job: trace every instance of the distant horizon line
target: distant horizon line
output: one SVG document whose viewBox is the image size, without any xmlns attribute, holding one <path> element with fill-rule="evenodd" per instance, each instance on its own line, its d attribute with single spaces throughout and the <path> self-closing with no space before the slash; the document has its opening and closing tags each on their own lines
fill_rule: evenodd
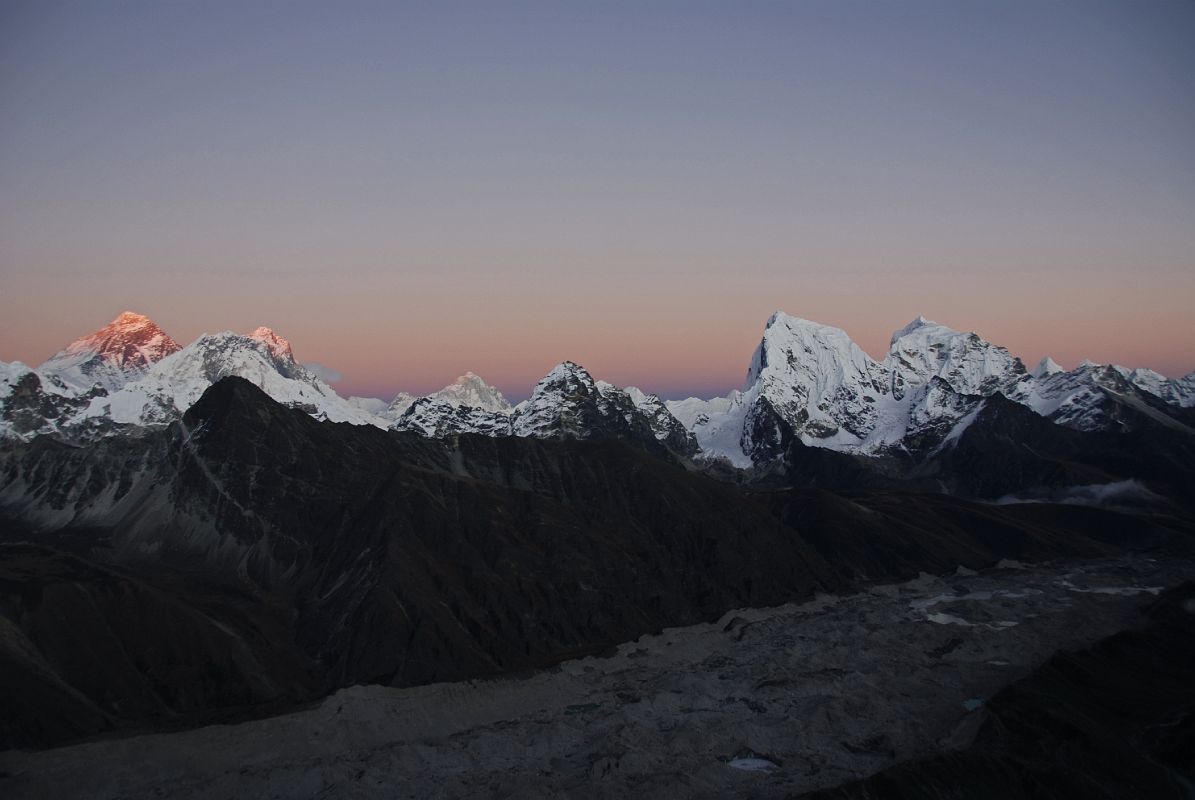
<svg viewBox="0 0 1195 800">
<path fill-rule="evenodd" d="M 354 397 L 390 402 L 394 398 L 404 393 L 417 397 L 426 396 L 446 387 L 454 381 L 470 372 L 497 389 L 510 401 L 519 402 L 531 396 L 535 381 L 517 391 L 505 390 L 498 384 L 509 381 L 491 382 L 474 367 L 470 367 L 443 385 L 430 389 L 410 389 L 402 388 L 392 391 L 364 381 L 347 378 L 332 366 L 314 360 L 306 361 L 296 357 L 296 362 L 336 389 L 337 393 L 347 398 Z M 204 337 L 228 334 L 252 339 L 252 334 L 265 330 L 273 333 L 289 343 L 288 339 L 271 326 L 258 324 L 250 333 L 243 333 L 230 329 L 202 332 L 184 344 L 177 340 L 150 315 L 126 309 L 118 314 L 106 325 L 77 337 L 51 356 L 61 353 L 75 343 L 95 335 L 128 319 L 147 320 L 163 332 L 183 349 Z M 658 390 L 629 382 L 623 386 L 632 386 L 666 400 L 723 397 L 745 388 L 743 383 L 736 386 L 720 386 L 701 382 L 679 382 L 671 387 Z M 845 328 L 808 318 L 790 314 L 778 308 L 768 318 L 763 327 L 763 332 L 780 315 L 815 325 L 840 331 L 874 361 L 881 361 L 891 350 L 885 350 L 884 355 L 878 358 L 857 342 Z M 1048 357 L 1068 372 L 1086 363 L 1130 369 L 1150 369 L 1120 364 L 1097 362 L 1085 358 L 1069 368 L 1048 354 L 1033 364 L 1005 347 L 1028 371 Z M 973 334 L 998 347 L 1004 346 L 985 338 L 977 332 L 958 329 L 935 321 L 920 313 L 909 323 L 893 331 L 893 338 L 919 324 L 940 325 L 958 333 Z M 1195 369 L 1175 375 L 1166 374 L 1153 370 L 1167 379 L 1179 379 L 1195 373 Z M 544 375 L 556 365 L 569 361 L 585 366 L 580 360 L 562 358 L 553 362 Z M 40 368 L 48 359 L 35 366 L 18 359 L 18 361 L 34 368 Z M 593 374 L 595 380 L 603 380 L 600 375 Z"/>
</svg>

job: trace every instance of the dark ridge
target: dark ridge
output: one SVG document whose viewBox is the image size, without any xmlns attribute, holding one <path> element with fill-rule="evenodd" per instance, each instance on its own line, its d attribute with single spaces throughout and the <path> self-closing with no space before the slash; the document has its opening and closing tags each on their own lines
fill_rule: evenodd
<svg viewBox="0 0 1195 800">
<path fill-rule="evenodd" d="M 949 491 L 967 496 L 992 499 L 1029 489 L 1106 483 L 1134 478 L 1145 482 L 1161 494 L 1190 508 L 1195 499 L 1195 438 L 1152 423 L 1127 433 L 1099 433 L 1075 431 L 1055 424 L 1023 406 L 998 394 L 989 397 L 973 424 L 962 434 L 956 446 L 946 449 L 916 474 L 939 478 Z"/>
</svg>

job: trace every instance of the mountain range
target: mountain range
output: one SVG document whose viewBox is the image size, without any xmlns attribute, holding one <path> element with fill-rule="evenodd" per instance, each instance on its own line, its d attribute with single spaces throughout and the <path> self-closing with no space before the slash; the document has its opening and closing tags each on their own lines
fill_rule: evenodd
<svg viewBox="0 0 1195 800">
<path fill-rule="evenodd" d="M 245 378 L 282 404 L 321 419 L 445 437 L 467 433 L 544 438 L 624 438 L 695 464 L 759 471 L 782 460 L 791 443 L 912 464 L 923 462 L 954 444 L 996 396 L 1013 401 L 1060 426 L 1087 432 L 1130 432 L 1151 424 L 1191 434 L 1195 399 L 1195 373 L 1171 380 L 1153 371 L 1087 362 L 1067 372 L 1047 357 L 1031 372 L 1003 347 L 920 317 L 893 334 L 885 359 L 876 362 L 842 330 L 778 312 L 769 318 L 749 365 L 743 389 L 715 399 L 662 400 L 635 387 L 620 388 L 591 376 L 582 366 L 565 360 L 534 386 L 529 399 L 513 407 L 500 392 L 471 371 L 436 393 L 419 398 L 402 392 L 391 400 L 339 396 L 332 387 L 296 361 L 290 342 L 264 326 L 248 334 L 206 334 L 182 348 L 148 317 L 127 311 L 100 330 L 76 340 L 39 367 L 0 362 L 0 437 L 27 439 L 45 434 L 76 443 L 137 428 L 160 428 L 176 420 L 215 382 L 230 375 Z"/>
</svg>

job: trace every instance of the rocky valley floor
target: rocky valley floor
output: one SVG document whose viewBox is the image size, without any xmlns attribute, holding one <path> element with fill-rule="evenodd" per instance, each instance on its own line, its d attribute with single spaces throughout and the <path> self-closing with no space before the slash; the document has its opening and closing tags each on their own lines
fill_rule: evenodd
<svg viewBox="0 0 1195 800">
<path fill-rule="evenodd" d="M 0 793 L 7 797 L 253 797 L 786 797 L 862 778 L 902 762 L 968 746 L 985 716 L 985 701 L 1003 687 L 1025 676 L 1059 650 L 1076 649 L 1147 621 L 1140 609 L 1162 590 L 1195 577 L 1195 565 L 1179 560 L 1131 556 L 1118 559 L 1025 566 L 1007 562 L 992 570 L 878 586 L 847 596 L 821 596 L 804 604 L 727 613 L 718 623 L 671 629 L 623 645 L 611 654 L 566 662 L 551 670 L 500 680 L 437 684 L 409 689 L 351 687 L 302 712 L 242 724 L 94 742 L 44 751 L 0 753 Z"/>
</svg>

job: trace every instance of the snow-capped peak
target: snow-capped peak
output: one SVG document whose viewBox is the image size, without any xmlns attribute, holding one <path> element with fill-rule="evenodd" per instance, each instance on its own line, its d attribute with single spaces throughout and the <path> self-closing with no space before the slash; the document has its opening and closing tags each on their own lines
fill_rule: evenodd
<svg viewBox="0 0 1195 800">
<path fill-rule="evenodd" d="M 841 329 L 777 311 L 767 321 L 762 339 L 754 354 L 746 379 L 745 388 L 750 388 L 766 373 L 779 371 L 784 372 L 799 368 L 797 362 L 804 362 L 804 369 L 818 371 L 823 367 L 833 372 L 836 364 L 849 364 L 851 369 L 866 372 L 876 363 Z"/>
<path fill-rule="evenodd" d="M 109 326 L 126 327 L 141 327 L 154 324 L 150 318 L 142 314 L 135 312 L 126 310 L 118 315 Z"/>
<path fill-rule="evenodd" d="M 1040 378 L 1051 375 L 1065 372 L 1064 368 L 1062 367 L 1049 356 L 1046 356 L 1041 359 L 1036 367 L 1029 373 L 1035 378 Z"/>
<path fill-rule="evenodd" d="M 380 415 L 388 419 L 396 419 L 406 412 L 418 398 L 415 396 L 406 392 L 399 392 L 386 407 L 385 411 Z"/>
<path fill-rule="evenodd" d="M 648 395 L 636 389 L 623 390 L 605 381 L 596 381 L 589 372 L 575 362 L 566 361 L 557 365 L 537 383 L 530 398 L 515 408 L 512 415 L 511 432 L 517 436 L 541 438 L 622 438 L 642 443 L 649 442 L 651 447 L 663 447 L 677 455 L 688 457 L 697 451 L 697 442 L 655 395 Z"/>
<path fill-rule="evenodd" d="M 585 368 L 574 362 L 567 360 L 556 365 L 540 380 L 539 384 L 552 383 L 562 380 L 576 379 L 592 385 L 595 381 Z"/>
<path fill-rule="evenodd" d="M 917 330 L 924 327 L 931 326 L 945 328 L 937 323 L 920 315 L 901 329 L 894 332 L 890 339 L 890 346 L 900 339 Z"/>
<path fill-rule="evenodd" d="M 1026 373 L 1023 364 L 1006 349 L 988 342 L 975 333 L 958 331 L 947 326 L 920 317 L 894 335 L 885 364 L 892 372 L 893 395 L 900 399 L 906 389 L 927 384 L 934 375 L 947 382 L 955 392 L 972 395 L 987 395 L 1003 386 L 1010 385 Z"/>
<path fill-rule="evenodd" d="M 871 358 L 842 329 L 776 312 L 769 318 L 762 340 L 754 353 L 742 397 L 717 402 L 677 401 L 667 405 L 695 435 L 706 454 L 725 457 L 739 467 L 780 457 L 794 438 L 811 445 L 852 452 L 874 453 L 915 441 L 917 447 L 933 446 L 974 408 L 977 398 L 1015 385 L 1026 373 L 1019 359 L 973 333 L 961 332 L 920 316 L 893 335 L 890 350 L 882 363 Z"/>
<path fill-rule="evenodd" d="M 275 333 L 271 328 L 262 326 L 256 329 L 247 337 L 265 344 L 274 359 L 293 364 L 295 360 L 292 346 L 288 340 Z"/>
<path fill-rule="evenodd" d="M 821 440 L 836 437 L 857 443 L 874 425 L 877 399 L 886 391 L 883 369 L 841 329 L 799 318 L 778 311 L 769 318 L 763 337 L 753 356 L 748 372 L 744 396 L 746 413 L 742 420 L 745 451 L 757 458 L 771 459 L 786 445 L 788 434 L 781 434 L 776 422 L 781 421 L 796 435 Z M 732 460 L 741 456 L 731 451 Z"/>
<path fill-rule="evenodd" d="M 39 370 L 42 374 L 56 377 L 68 386 L 84 392 L 99 383 L 107 391 L 113 391 L 143 373 L 153 364 L 180 349 L 179 345 L 147 316 L 126 310 L 104 327 L 73 342 L 66 348 L 45 362 Z"/>
<path fill-rule="evenodd" d="M 454 407 L 466 407 L 477 408 L 491 412 L 508 413 L 511 409 L 511 405 L 498 389 L 490 385 L 473 372 L 469 371 L 445 387 L 431 396 Z"/>
<path fill-rule="evenodd" d="M 542 378 L 538 381 L 532 392 L 531 400 L 546 394 L 556 394 L 571 395 L 580 394 L 584 395 L 601 394 L 594 379 L 585 368 L 572 361 L 565 361 L 556 365 Z"/>
</svg>

